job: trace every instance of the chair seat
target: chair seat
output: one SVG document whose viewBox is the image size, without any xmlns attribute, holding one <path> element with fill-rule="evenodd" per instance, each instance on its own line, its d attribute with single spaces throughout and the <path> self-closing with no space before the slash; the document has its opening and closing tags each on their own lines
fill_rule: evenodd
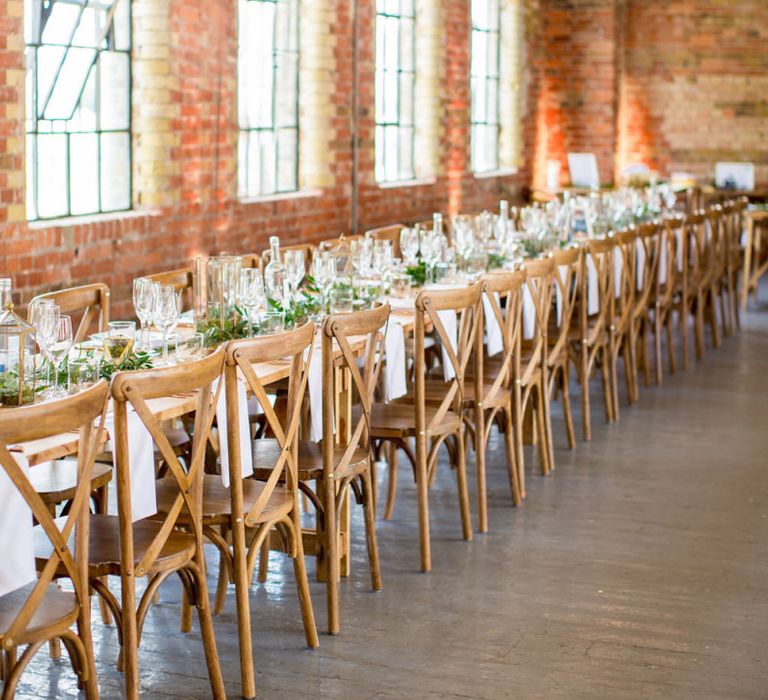
<svg viewBox="0 0 768 700">
<path fill-rule="evenodd" d="M 298 478 L 302 481 L 311 481 L 320 478 L 323 470 L 323 462 L 322 445 L 309 441 L 299 441 L 299 463 Z M 276 463 L 280 451 L 277 441 L 273 439 L 263 439 L 254 441 L 253 453 L 254 457 L 254 474 L 257 479 L 266 480 L 272 471 L 271 466 Z M 336 469 L 335 473 L 337 477 L 343 478 L 357 475 L 362 473 L 368 468 L 368 452 L 359 448 L 354 450 L 350 460 L 343 470 Z M 333 454 L 334 464 L 338 465 L 344 455 L 345 447 L 336 447 Z"/>
<path fill-rule="evenodd" d="M 78 608 L 74 593 L 61 590 L 56 584 L 52 583 L 46 587 L 42 601 L 32 617 L 21 637 L 14 640 L 19 646 L 35 640 L 40 632 L 44 633 L 43 639 L 54 636 L 50 633 L 66 629 L 76 620 Z M 31 594 L 36 582 L 32 582 L 0 598 L 0 639 L 4 636 Z"/>
<path fill-rule="evenodd" d="M 173 449 L 175 454 L 179 455 L 184 453 L 186 448 L 191 444 L 191 438 L 184 428 L 171 428 L 163 431 L 170 444 Z M 99 453 L 97 457 L 97 463 L 103 463 L 112 465 L 113 461 L 113 452 L 110 450 Z M 155 449 L 154 454 L 156 462 L 161 456 L 159 450 Z"/>
<path fill-rule="evenodd" d="M 50 504 L 57 504 L 74 498 L 77 481 L 77 461 L 72 459 L 65 459 L 43 463 L 30 468 L 30 482 L 45 503 Z M 110 482 L 112 478 L 112 465 L 101 463 L 95 463 L 93 469 L 91 480 L 92 491 L 101 488 Z"/>
<path fill-rule="evenodd" d="M 203 486 L 203 502 L 202 509 L 204 525 L 227 524 L 231 519 L 231 489 L 223 487 L 221 475 L 204 475 Z M 278 485 L 268 500 L 264 508 L 254 522 L 259 523 L 278 519 L 289 513 L 293 505 L 292 495 L 283 487 Z M 172 477 L 159 480 L 156 484 L 159 511 L 166 512 L 178 493 L 178 486 Z M 249 512 L 265 489 L 265 483 L 252 479 L 242 479 L 244 516 Z"/>
<path fill-rule="evenodd" d="M 117 516 L 91 514 L 89 521 L 89 576 L 120 575 L 119 525 Z M 169 536 L 150 572 L 136 572 L 138 576 L 181 567 L 195 555 L 195 536 L 175 529 Z M 133 523 L 134 566 L 137 567 L 162 525 L 160 521 L 144 519 Z M 38 565 L 49 557 L 52 546 L 39 525 L 34 530 L 34 544 Z"/>
<path fill-rule="evenodd" d="M 371 433 L 373 438 L 398 438 L 411 437 L 415 435 L 413 404 L 403 401 L 388 404 L 373 404 L 371 412 Z M 432 435 L 441 435 L 448 434 L 458 431 L 461 426 L 461 419 L 452 411 L 448 411 L 437 425 L 432 428 Z M 438 410 L 431 406 L 426 406 L 425 411 L 426 425 L 430 425 Z M 353 423 L 360 415 L 360 408 L 356 406 L 353 410 Z"/>
</svg>

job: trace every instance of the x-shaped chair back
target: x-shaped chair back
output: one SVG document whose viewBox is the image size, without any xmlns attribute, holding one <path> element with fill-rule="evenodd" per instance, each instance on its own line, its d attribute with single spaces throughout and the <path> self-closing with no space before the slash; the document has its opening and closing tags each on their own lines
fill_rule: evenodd
<svg viewBox="0 0 768 700">
<path fill-rule="evenodd" d="M 98 332 L 104 332 L 110 319 L 110 291 L 107 285 L 100 283 L 94 283 L 77 287 L 59 290 L 39 295 L 33 299 L 31 303 L 43 299 L 49 299 L 54 301 L 59 307 L 62 314 L 68 314 L 73 316 L 74 344 L 86 340 L 88 335 L 93 332 L 94 321 Z M 80 321 L 75 331 L 74 323 L 79 316 Z"/>
<path fill-rule="evenodd" d="M 473 352 L 479 320 L 482 289 L 480 281 L 463 288 L 440 290 L 421 290 L 415 301 L 415 350 L 414 355 L 415 389 L 414 393 L 415 427 L 418 432 L 429 432 L 441 422 L 450 409 L 461 415 L 464 393 L 464 384 L 467 367 Z M 431 322 L 434 332 L 443 346 L 444 356 L 453 368 L 454 376 L 446 385 L 446 393 L 428 426 L 425 417 L 426 397 L 425 377 L 426 367 L 424 352 L 427 322 Z M 450 338 L 439 315 L 439 311 L 454 311 L 457 315 L 457 338 Z"/>
<path fill-rule="evenodd" d="M 533 337 L 529 339 L 523 338 L 523 343 L 529 351 L 527 355 L 527 364 L 520 369 L 520 377 L 523 384 L 527 384 L 534 371 L 546 361 L 549 317 L 550 313 L 553 288 L 554 263 L 551 257 L 540 260 L 529 260 L 524 263 L 524 267 L 526 274 L 525 284 L 532 300 L 535 314 L 535 325 Z"/>
<path fill-rule="evenodd" d="M 708 262 L 708 248 L 706 223 L 706 215 L 700 211 L 686 217 L 684 232 L 684 274 L 686 278 L 689 292 L 695 293 L 704 280 L 706 274 Z"/>
<path fill-rule="evenodd" d="M 554 317 L 554 324 L 550 322 L 550 327 L 556 330 L 557 339 L 549 350 L 547 355 L 555 362 L 563 352 L 567 352 L 569 337 L 573 315 L 576 307 L 581 287 L 582 265 L 582 251 L 580 247 L 554 251 L 552 255 L 553 265 L 553 277 L 556 291 L 558 292 L 560 310 Z"/>
<path fill-rule="evenodd" d="M 29 638 L 27 630 L 55 576 L 65 575 L 71 579 L 75 592 L 70 623 L 75 620 L 81 606 L 86 605 L 89 596 L 87 580 L 88 552 L 88 506 L 91 488 L 91 473 L 101 440 L 108 388 L 107 383 L 103 380 L 83 392 L 61 400 L 0 412 L 0 465 L 30 508 L 31 512 L 51 545 L 51 554 L 42 566 L 38 565 L 39 576 L 27 599 L 11 622 L 0 633 L 0 644 L 13 646 L 35 641 Z M 79 438 L 77 459 L 77 483 L 68 513 L 57 522 L 11 453 L 10 446 L 23 442 L 41 439 L 71 431 L 79 431 Z M 69 543 L 74 530 L 74 550 Z M 36 637 L 45 639 L 45 635 L 36 631 Z"/>
<path fill-rule="evenodd" d="M 394 224 L 392 225 L 373 229 L 366 232 L 366 236 L 376 240 L 387 240 L 391 241 L 394 257 L 398 258 L 401 257 L 400 244 L 400 233 L 405 226 L 402 224 Z"/>
<path fill-rule="evenodd" d="M 658 289 L 656 296 L 661 307 L 667 307 L 672 301 L 676 293 L 682 291 L 683 283 L 683 271 L 677 260 L 684 256 L 685 243 L 684 238 L 684 219 L 680 217 L 666 219 L 662 227 L 657 280 Z"/>
<path fill-rule="evenodd" d="M 386 304 L 370 310 L 328 316 L 323 323 L 322 339 L 323 395 L 323 439 L 324 471 L 329 478 L 334 470 L 342 471 L 349 464 L 356 449 L 361 449 L 371 454 L 370 433 L 370 416 L 379 374 L 384 355 L 384 338 L 390 312 L 390 306 Z M 334 446 L 337 438 L 336 429 L 340 417 L 335 415 L 336 378 L 339 367 L 347 373 L 359 399 L 361 410 L 356 424 L 350 426 L 350 436 L 348 440 L 340 440 L 346 449 L 340 459 L 334 460 Z M 364 346 L 362 367 L 358 367 L 357 354 L 352 346 L 364 339 Z"/>
<path fill-rule="evenodd" d="M 150 571 L 181 517 L 185 518 L 184 523 L 194 534 L 198 542 L 202 542 L 202 481 L 206 446 L 209 440 L 221 383 L 212 391 L 212 383 L 221 376 L 225 351 L 220 348 L 209 356 L 193 362 L 156 369 L 120 372 L 113 377 L 111 391 L 114 406 L 116 463 L 118 512 L 120 530 L 122 566 L 130 570 L 134 562 L 131 493 L 131 477 L 128 436 L 128 411 L 133 410 L 150 433 L 178 490 L 170 506 L 161 516 L 162 524 L 134 571 L 134 576 L 144 576 Z M 150 405 L 151 400 L 186 395 L 196 391 L 196 403 L 191 456 L 187 469 L 183 467 Z M 154 481 L 143 488 L 155 489 Z"/>
<path fill-rule="evenodd" d="M 637 280 L 637 233 L 633 230 L 621 231 L 614 237 L 615 245 L 613 254 L 621 258 L 621 271 L 618 277 L 618 290 L 615 289 L 616 279 L 614 279 L 614 309 L 618 317 L 610 321 L 616 324 L 616 330 L 622 332 L 627 328 L 632 315 L 635 301 Z"/>
<path fill-rule="evenodd" d="M 233 503 L 242 503 L 242 485 L 239 431 L 240 427 L 238 393 L 239 375 L 243 378 L 261 406 L 268 430 L 276 441 L 281 450 L 261 493 L 246 515 L 245 521 L 246 527 L 252 527 L 268 502 L 278 484 L 283 480 L 295 497 L 298 487 L 298 430 L 304 393 L 307 385 L 309 364 L 311 360 L 315 328 L 314 323 L 310 322 L 297 329 L 280 334 L 233 341 L 226 345 L 225 373 L 230 481 Z M 281 420 L 268 397 L 267 388 L 258 375 L 258 365 L 279 361 L 289 357 L 291 363 L 285 420 Z"/>
<path fill-rule="evenodd" d="M 488 396 L 495 396 L 500 390 L 509 391 L 519 368 L 521 335 L 522 331 L 522 292 L 527 275 L 523 269 L 512 272 L 493 272 L 486 275 L 481 280 L 483 295 L 502 332 L 503 348 L 502 362 L 496 377 L 484 396 L 476 392 L 477 400 L 484 402 Z M 477 332 L 478 343 L 476 356 L 478 360 L 476 375 L 479 386 L 483 386 L 482 358 L 483 354 L 482 342 L 483 338 L 482 325 Z"/>
</svg>

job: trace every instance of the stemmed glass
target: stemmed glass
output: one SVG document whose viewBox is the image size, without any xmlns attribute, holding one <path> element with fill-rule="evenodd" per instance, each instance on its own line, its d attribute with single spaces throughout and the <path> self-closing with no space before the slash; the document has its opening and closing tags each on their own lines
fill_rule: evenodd
<svg viewBox="0 0 768 700">
<path fill-rule="evenodd" d="M 363 238 L 359 240 L 352 240 L 350 244 L 350 252 L 353 269 L 358 276 L 362 276 L 366 274 L 371 266 L 372 254 L 374 249 L 375 243 L 371 238 Z"/>
<path fill-rule="evenodd" d="M 148 349 L 149 344 L 148 331 L 148 324 L 152 317 L 154 305 L 154 291 L 155 285 L 147 278 L 140 277 L 133 280 L 133 302 L 136 314 L 140 322 L 140 335 L 138 345 L 139 349 Z"/>
<path fill-rule="evenodd" d="M 152 317 L 155 324 L 162 332 L 162 361 L 164 365 L 168 365 L 168 335 L 175 328 L 180 316 L 180 301 L 178 296 L 174 287 L 170 285 L 158 285 L 155 289 L 155 294 Z"/>
<path fill-rule="evenodd" d="M 442 234 L 432 231 L 428 231 L 422 234 L 421 243 L 421 253 L 426 263 L 427 267 L 428 282 L 431 283 L 435 282 L 434 275 L 434 267 L 442 258 L 444 250 L 447 246 L 447 242 L 445 238 Z"/>
<path fill-rule="evenodd" d="M 287 250 L 284 254 L 286 272 L 294 299 L 298 292 L 299 286 L 304 278 L 306 273 L 306 261 L 304 252 L 300 250 Z"/>
<path fill-rule="evenodd" d="M 59 389 L 59 367 L 62 361 L 69 353 L 73 344 L 73 332 L 72 328 L 71 317 L 65 315 L 58 317 L 55 322 L 51 321 L 52 331 L 50 338 L 50 342 L 47 349 L 47 353 L 53 366 L 54 374 L 54 386 L 52 396 L 54 398 L 66 395 L 66 389 Z M 45 326 L 52 316 L 46 316 L 44 323 Z"/>
<path fill-rule="evenodd" d="M 402 228 L 400 234 L 400 248 L 402 256 L 406 266 L 410 267 L 414 265 L 419 251 L 419 230 L 417 226 L 413 228 Z"/>
<path fill-rule="evenodd" d="M 241 303 L 246 310 L 249 324 L 249 335 L 253 337 L 253 322 L 258 310 L 266 308 L 266 298 L 262 274 L 260 270 L 256 268 L 245 268 L 240 270 L 238 297 Z"/>
<path fill-rule="evenodd" d="M 50 345 L 54 329 L 60 315 L 59 307 L 53 300 L 47 299 L 41 299 L 32 302 L 28 311 L 28 321 L 35 329 L 35 339 L 40 349 L 41 354 L 48 362 L 46 365 L 46 382 L 50 388 L 50 383 L 48 377 L 50 370 L 50 359 L 48 353 L 48 348 Z M 51 393 L 46 389 L 46 394 Z"/>
<path fill-rule="evenodd" d="M 312 270 L 313 276 L 321 291 L 321 295 L 324 304 L 328 298 L 328 293 L 333 283 L 336 272 L 335 267 L 335 258 L 330 255 L 327 251 L 320 251 L 314 255 L 312 263 Z"/>
</svg>

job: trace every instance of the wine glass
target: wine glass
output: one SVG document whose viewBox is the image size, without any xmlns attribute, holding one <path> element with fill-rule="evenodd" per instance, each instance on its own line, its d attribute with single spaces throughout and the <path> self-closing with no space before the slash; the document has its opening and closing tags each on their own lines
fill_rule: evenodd
<svg viewBox="0 0 768 700">
<path fill-rule="evenodd" d="M 168 364 L 168 334 L 175 328 L 180 316 L 180 301 L 174 287 L 170 285 L 157 286 L 155 290 L 155 295 L 153 309 L 153 320 L 155 324 L 162 332 L 162 358 L 163 364 Z"/>
<path fill-rule="evenodd" d="M 403 228 L 400 232 L 400 248 L 403 259 L 407 267 L 414 266 L 419 250 L 419 230 L 417 226 L 413 228 Z"/>
<path fill-rule="evenodd" d="M 139 319 L 141 328 L 138 346 L 141 349 L 145 349 L 149 346 L 148 331 L 148 324 L 152 317 L 154 302 L 154 289 L 155 285 L 147 278 L 141 277 L 133 280 L 133 302 L 136 314 Z"/>
<path fill-rule="evenodd" d="M 41 299 L 32 302 L 28 312 L 28 321 L 35 329 L 35 339 L 40 349 L 41 354 L 47 361 L 45 369 L 46 375 L 46 383 L 50 388 L 51 384 L 49 377 L 50 367 L 51 361 L 47 351 L 51 343 L 54 329 L 60 315 L 60 311 L 59 306 L 49 299 Z M 50 394 L 52 392 L 47 389 L 43 396 Z"/>
<path fill-rule="evenodd" d="M 352 240 L 350 246 L 350 254 L 354 272 L 359 276 L 365 275 L 371 266 L 371 261 L 375 243 L 371 238 L 363 238 L 358 240 Z"/>
<path fill-rule="evenodd" d="M 249 335 L 253 337 L 253 321 L 259 308 L 266 309 L 266 297 L 264 287 L 263 278 L 259 269 L 255 268 L 243 268 L 240 272 L 238 295 L 240 301 L 247 313 L 249 325 Z"/>
<path fill-rule="evenodd" d="M 287 250 L 284 255 L 284 262 L 289 283 L 291 287 L 294 297 L 297 293 L 300 285 L 306 274 L 306 261 L 304 252 L 301 250 Z"/>
<path fill-rule="evenodd" d="M 313 276 L 320 289 L 323 302 L 327 299 L 329 290 L 333 283 L 336 271 L 335 268 L 335 259 L 326 251 L 319 251 L 313 256 L 312 266 Z"/>
<path fill-rule="evenodd" d="M 53 327 L 47 351 L 52 363 L 54 372 L 54 386 L 52 396 L 55 398 L 67 394 L 66 389 L 59 389 L 59 368 L 62 360 L 67 356 L 71 349 L 73 344 L 73 334 L 71 317 L 66 315 L 62 315 L 54 322 L 50 322 Z M 46 319 L 52 318 L 49 315 Z"/>
</svg>

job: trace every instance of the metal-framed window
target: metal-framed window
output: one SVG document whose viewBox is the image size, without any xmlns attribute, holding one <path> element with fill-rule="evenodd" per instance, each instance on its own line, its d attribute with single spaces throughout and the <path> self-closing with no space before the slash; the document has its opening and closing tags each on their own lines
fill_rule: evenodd
<svg viewBox="0 0 768 700">
<path fill-rule="evenodd" d="M 25 0 L 26 79 L 26 144 L 27 215 L 30 220 L 128 210 L 131 206 L 131 17 L 130 0 Z"/>
<path fill-rule="evenodd" d="M 470 72 L 471 90 L 471 163 L 474 172 L 486 172 L 498 169 L 499 165 L 500 109 L 500 0 L 471 0 L 471 68 Z"/>
<path fill-rule="evenodd" d="M 375 173 L 377 182 L 389 182 L 414 178 L 414 146 L 415 124 L 414 104 L 415 64 L 415 13 L 414 0 L 377 0 L 376 7 L 375 110 Z"/>
<path fill-rule="evenodd" d="M 238 192 L 241 197 L 259 196 L 298 190 L 299 144 L 299 20 L 300 0 L 239 0 L 238 65 L 238 114 L 239 124 L 238 167 Z"/>
</svg>

